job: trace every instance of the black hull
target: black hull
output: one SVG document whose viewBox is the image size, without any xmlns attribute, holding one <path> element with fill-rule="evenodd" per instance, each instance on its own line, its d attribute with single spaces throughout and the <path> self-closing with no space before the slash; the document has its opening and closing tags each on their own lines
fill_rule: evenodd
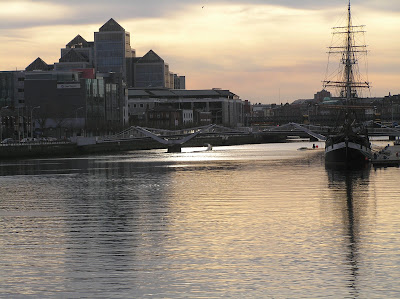
<svg viewBox="0 0 400 299">
<path fill-rule="evenodd" d="M 363 152 L 357 149 L 355 149 L 348 147 L 343 147 L 338 149 L 330 151 L 325 153 L 325 161 L 328 163 L 337 163 L 350 164 L 352 163 L 357 164 L 368 163 L 369 161 L 369 157 Z"/>
<path fill-rule="evenodd" d="M 364 164 L 369 162 L 372 157 L 372 155 L 368 136 L 354 135 L 342 135 L 340 134 L 329 137 L 326 142 L 325 149 L 325 161 L 328 163 L 346 164 L 350 165 L 355 164 Z"/>
</svg>

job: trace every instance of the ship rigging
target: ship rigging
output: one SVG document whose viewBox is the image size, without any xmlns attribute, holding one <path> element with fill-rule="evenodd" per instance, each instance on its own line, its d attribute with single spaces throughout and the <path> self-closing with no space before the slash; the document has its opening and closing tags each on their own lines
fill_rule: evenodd
<svg viewBox="0 0 400 299">
<path fill-rule="evenodd" d="M 353 107 L 358 105 L 362 89 L 369 89 L 371 84 L 366 80 L 362 80 L 359 70 L 359 57 L 361 53 L 367 55 L 366 44 L 358 45 L 356 42 L 356 35 L 364 33 L 364 25 L 358 26 L 352 25 L 351 4 L 349 0 L 347 19 L 347 25 L 342 27 L 334 27 L 333 37 L 340 36 L 345 38 L 340 45 L 333 45 L 329 47 L 329 55 L 336 54 L 340 54 L 340 67 L 334 74 L 336 79 L 325 79 L 323 82 L 324 88 L 329 87 L 333 87 L 339 91 L 339 97 L 342 102 L 342 115 L 344 112 L 344 119 L 341 125 L 327 137 L 325 148 L 325 158 L 326 162 L 341 163 L 350 164 L 368 161 L 371 157 L 371 148 L 367 130 L 362 124 L 358 122 L 356 110 Z M 329 65 L 326 72 L 328 76 Z"/>
</svg>

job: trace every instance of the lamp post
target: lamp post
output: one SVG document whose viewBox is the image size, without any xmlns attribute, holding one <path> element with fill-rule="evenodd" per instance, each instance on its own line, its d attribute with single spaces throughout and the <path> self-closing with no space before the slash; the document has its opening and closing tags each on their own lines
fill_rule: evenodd
<svg viewBox="0 0 400 299">
<path fill-rule="evenodd" d="M 3 137 L 3 129 L 2 118 L 2 114 L 0 111 L 0 141 L 4 140 L 3 139 L 2 135 Z"/>
<path fill-rule="evenodd" d="M 33 117 L 33 113 L 34 109 L 38 109 L 41 107 L 39 106 L 35 106 L 37 107 L 33 107 L 31 110 L 31 137 L 33 141 L 33 124 L 34 126 Z"/>
<path fill-rule="evenodd" d="M 77 115 L 78 117 L 78 111 L 84 108 L 83 106 L 78 108 L 75 110 L 75 127 L 77 130 L 78 132 L 78 120 Z"/>
<path fill-rule="evenodd" d="M 393 111 L 394 113 L 393 108 L 393 101 L 391 98 L 391 127 L 394 127 L 394 116 Z"/>
<path fill-rule="evenodd" d="M 9 108 L 7 107 L 9 106 L 3 106 L 5 107 L 1 107 L 0 112 L 0 141 L 2 141 L 3 137 L 3 126 L 2 122 L 3 120 L 2 115 L 2 111 Z"/>
<path fill-rule="evenodd" d="M 4 140 L 3 139 L 3 127 L 2 120 L 3 122 L 2 116 L 2 112 L 3 106 L 0 111 L 0 141 Z"/>
</svg>

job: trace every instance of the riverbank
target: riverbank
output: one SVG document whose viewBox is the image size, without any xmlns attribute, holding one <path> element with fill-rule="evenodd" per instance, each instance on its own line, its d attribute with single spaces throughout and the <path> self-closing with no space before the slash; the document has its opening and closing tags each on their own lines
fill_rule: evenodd
<svg viewBox="0 0 400 299">
<path fill-rule="evenodd" d="M 23 143 L 7 144 L 0 146 L 0 159 L 4 160 L 8 159 L 62 157 L 69 157 L 90 155 L 137 150 L 162 149 L 168 147 L 148 137 L 125 140 L 111 141 L 98 141 L 94 138 L 90 139 L 84 139 L 83 137 L 73 142 L 37 143 L 21 144 Z M 185 143 L 182 147 L 191 147 L 204 146 L 204 144 L 210 144 L 214 146 L 224 146 L 246 144 L 267 143 L 273 141 L 260 134 L 247 134 L 245 135 L 236 135 L 198 136 Z"/>
</svg>

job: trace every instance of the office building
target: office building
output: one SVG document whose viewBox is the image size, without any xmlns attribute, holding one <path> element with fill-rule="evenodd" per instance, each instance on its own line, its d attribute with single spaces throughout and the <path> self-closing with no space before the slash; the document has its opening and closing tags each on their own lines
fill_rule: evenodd
<svg viewBox="0 0 400 299">
<path fill-rule="evenodd" d="M 186 89 L 185 78 L 185 76 L 179 76 L 176 74 L 174 74 L 174 89 Z"/>
<path fill-rule="evenodd" d="M 201 125 L 213 123 L 231 127 L 243 126 L 244 117 L 244 109 L 243 111 L 244 102 L 236 95 L 228 90 L 215 89 L 209 90 L 179 90 L 157 89 L 140 89 L 128 88 L 128 98 L 129 120 L 130 125 L 142 125 L 144 126 L 149 124 L 149 114 L 153 111 L 160 113 L 160 118 L 167 113 L 161 114 L 163 112 L 169 112 L 170 115 L 172 110 L 179 111 L 182 115 L 178 120 L 182 119 L 175 127 L 184 125 L 185 114 L 192 110 L 193 125 Z M 154 119 L 158 118 L 156 113 Z M 152 124 L 158 124 L 153 121 Z"/>
<path fill-rule="evenodd" d="M 36 107 L 33 115 L 36 133 L 60 138 L 84 134 L 88 135 L 111 134 L 121 131 L 127 122 L 127 99 L 124 91 L 125 87 L 120 74 L 109 73 L 105 74 L 97 74 L 95 78 L 86 78 L 84 72 L 78 71 L 53 71 L 45 72 L 27 72 L 25 82 L 25 104 L 29 112 Z"/>
<path fill-rule="evenodd" d="M 112 18 L 102 26 L 99 31 L 94 33 L 94 43 L 95 61 L 94 65 L 97 72 L 102 73 L 112 72 L 117 73 L 121 73 L 125 82 L 126 82 L 128 86 L 132 76 L 131 72 L 132 66 L 132 59 L 135 55 L 135 51 L 131 49 L 130 42 L 130 33 L 128 32 L 113 19 Z"/>
<path fill-rule="evenodd" d="M 78 35 L 67 44 L 65 48 L 61 49 L 61 57 L 59 60 L 59 62 L 54 64 L 54 69 L 58 71 L 72 70 L 77 69 L 83 69 L 94 68 L 94 42 L 87 42 L 84 38 Z"/>
</svg>

